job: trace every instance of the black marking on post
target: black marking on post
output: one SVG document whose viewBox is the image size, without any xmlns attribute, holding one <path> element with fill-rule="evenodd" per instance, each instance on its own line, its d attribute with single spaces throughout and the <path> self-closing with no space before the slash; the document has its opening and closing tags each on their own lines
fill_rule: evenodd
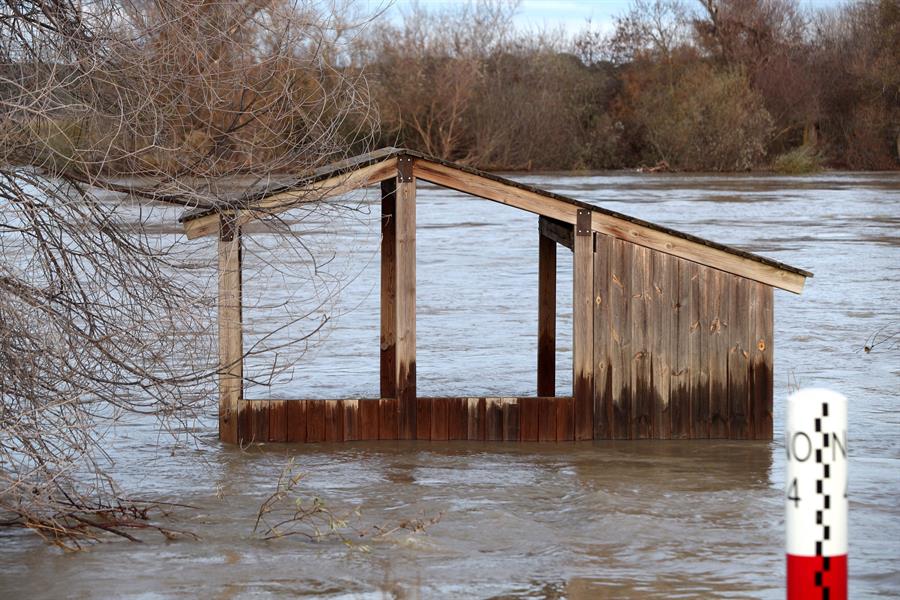
<svg viewBox="0 0 900 600">
<path fill-rule="evenodd" d="M 822 591 L 822 596 L 823 600 L 829 600 L 830 598 L 830 590 L 828 587 L 824 587 Z"/>
<path fill-rule="evenodd" d="M 829 445 L 829 437 L 827 433 L 823 434 L 823 443 L 824 447 L 828 447 Z"/>
<path fill-rule="evenodd" d="M 824 508 L 826 509 L 830 509 L 830 497 L 829 495 L 825 495 L 824 498 Z"/>
<path fill-rule="evenodd" d="M 818 588 L 822 586 L 822 572 L 816 572 L 815 575 L 815 584 Z"/>
<path fill-rule="evenodd" d="M 816 541 L 815 544 L 815 552 L 816 556 L 822 556 L 822 542 L 820 541 Z"/>
<path fill-rule="evenodd" d="M 816 418 L 815 421 L 815 429 L 816 433 L 821 432 L 821 418 Z"/>
<path fill-rule="evenodd" d="M 823 493 L 823 483 L 821 479 L 820 479 L 816 481 L 816 493 L 821 494 Z"/>
<path fill-rule="evenodd" d="M 824 527 L 824 539 L 829 541 L 830 537 L 830 527 L 826 525 Z"/>
<path fill-rule="evenodd" d="M 817 449 L 816 452 L 816 461 L 817 463 L 821 463 L 822 461 L 822 451 L 821 449 Z"/>
<path fill-rule="evenodd" d="M 823 515 L 823 511 L 822 510 L 818 510 L 817 512 L 816 510 L 816 523 L 818 524 L 822 524 Z"/>
<path fill-rule="evenodd" d="M 827 417 L 828 415 L 828 403 L 823 403 L 822 406 L 822 413 L 824 417 Z"/>
<path fill-rule="evenodd" d="M 827 479 L 830 477 L 830 465 L 826 464 L 824 466 L 823 464 L 824 470 L 824 478 Z"/>
</svg>

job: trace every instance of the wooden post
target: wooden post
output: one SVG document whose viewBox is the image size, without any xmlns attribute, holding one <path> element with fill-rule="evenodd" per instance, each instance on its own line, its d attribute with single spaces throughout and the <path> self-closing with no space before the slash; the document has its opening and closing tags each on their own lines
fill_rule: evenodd
<svg viewBox="0 0 900 600">
<path fill-rule="evenodd" d="M 243 375 L 241 273 L 242 248 L 240 227 L 234 225 L 233 216 L 221 216 L 220 221 L 220 232 L 218 246 L 218 311 L 219 347 L 219 439 L 227 443 L 238 443 L 243 438 L 250 439 L 251 433 L 239 431 L 240 414 L 244 408 L 243 395 Z"/>
<path fill-rule="evenodd" d="M 396 286 L 397 280 L 396 257 L 396 196 L 397 182 L 395 177 L 381 182 L 381 204 L 382 208 L 381 223 L 381 300 L 380 373 L 380 398 L 395 398 L 397 393 L 396 367 L 397 307 Z"/>
<path fill-rule="evenodd" d="M 538 314 L 537 388 L 537 396 L 542 397 L 552 397 L 556 395 L 555 384 L 556 336 L 556 278 L 557 274 L 556 261 L 556 242 L 542 234 L 539 235 Z"/>
<path fill-rule="evenodd" d="M 399 439 L 416 439 L 416 230 L 416 186 L 413 174 L 413 157 L 401 156 L 398 160 L 398 174 L 395 197 L 396 245 L 396 363 L 396 395 L 399 414 Z"/>
<path fill-rule="evenodd" d="M 593 347 L 594 295 L 593 291 L 594 277 L 594 240 L 591 223 L 591 211 L 587 209 L 579 209 L 576 223 L 573 276 L 573 386 L 575 422 L 574 434 L 575 440 L 588 440 L 593 438 L 593 406 L 594 372 Z"/>
</svg>

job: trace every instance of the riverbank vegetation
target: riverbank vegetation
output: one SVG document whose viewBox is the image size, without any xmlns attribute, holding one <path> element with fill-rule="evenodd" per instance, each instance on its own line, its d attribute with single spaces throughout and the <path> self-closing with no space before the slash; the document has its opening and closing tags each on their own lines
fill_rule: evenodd
<svg viewBox="0 0 900 600">
<path fill-rule="evenodd" d="M 378 22 L 357 43 L 356 67 L 367 70 L 382 120 L 381 143 L 407 146 L 453 160 L 491 169 L 609 169 L 666 163 L 675 169 L 724 171 L 769 168 L 777 157 L 793 157 L 792 168 L 814 168 L 820 161 L 831 167 L 853 169 L 892 169 L 900 167 L 900 2 L 896 0 L 863 0 L 825 9 L 795 0 L 633 0 L 630 10 L 618 17 L 611 32 L 588 25 L 574 36 L 552 31 L 518 31 L 513 28 L 514 4 L 476 3 L 437 13 L 415 6 L 398 22 Z M 802 165 L 793 153 L 799 148 L 806 159 Z"/>
</svg>

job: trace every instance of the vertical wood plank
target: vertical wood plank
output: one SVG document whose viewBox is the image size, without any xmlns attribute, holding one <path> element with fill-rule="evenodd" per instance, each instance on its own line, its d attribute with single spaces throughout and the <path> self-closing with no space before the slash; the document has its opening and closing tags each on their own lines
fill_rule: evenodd
<svg viewBox="0 0 900 600">
<path fill-rule="evenodd" d="M 325 436 L 326 400 L 307 400 L 307 442 L 313 443 L 325 441 Z"/>
<path fill-rule="evenodd" d="M 385 398 L 397 397 L 397 351 L 396 347 L 397 325 L 397 303 L 396 286 L 397 282 L 396 223 L 396 194 L 397 182 L 395 177 L 381 182 L 381 267 L 380 296 L 381 300 L 380 341 L 380 397 Z"/>
<path fill-rule="evenodd" d="M 539 398 L 519 398 L 520 436 L 520 440 L 530 442 L 539 440 Z"/>
<path fill-rule="evenodd" d="M 693 437 L 693 422 L 698 416 L 696 401 L 700 345 L 699 298 L 694 294 L 699 285 L 696 264 L 682 259 L 676 259 L 677 269 L 677 286 L 675 324 L 675 347 L 674 362 L 670 392 L 670 403 L 672 414 L 672 439 L 688 439 Z M 706 416 L 702 416 L 703 430 L 705 431 Z"/>
<path fill-rule="evenodd" d="M 366 399 L 359 401 L 359 407 L 360 440 L 375 440 L 379 439 L 379 419 L 380 399 Z"/>
<path fill-rule="evenodd" d="M 612 370 L 610 360 L 610 330 L 609 266 L 612 252 L 612 237 L 597 233 L 595 239 L 594 264 L 594 285 L 593 330 L 594 388 L 593 409 L 594 439 L 612 439 Z"/>
<path fill-rule="evenodd" d="M 268 438 L 270 442 L 287 442 L 287 403 L 283 400 L 270 400 Z"/>
<path fill-rule="evenodd" d="M 591 227 L 591 210 L 579 209 L 577 220 L 573 259 L 573 384 L 574 408 L 573 437 L 577 440 L 588 440 L 593 438 L 593 407 L 594 373 L 593 347 L 594 339 L 593 327 L 594 305 L 594 238 Z"/>
<path fill-rule="evenodd" d="M 749 346 L 752 333 L 749 324 L 751 314 L 749 292 L 750 281 L 741 277 L 729 275 L 730 301 L 728 315 L 729 326 L 728 375 L 729 417 L 729 439 L 752 439 L 752 432 L 749 380 L 750 362 Z"/>
<path fill-rule="evenodd" d="M 396 287 L 397 369 L 396 373 L 399 420 L 397 436 L 401 439 L 414 439 L 417 435 L 416 422 L 417 414 L 416 391 L 416 184 L 412 175 L 413 157 L 401 156 L 398 160 L 398 181 L 396 185 L 396 264 L 397 276 Z"/>
<path fill-rule="evenodd" d="M 479 398 L 467 398 L 467 439 L 472 441 L 484 439 L 483 432 L 483 421 L 482 416 L 483 412 L 480 405 L 481 403 Z"/>
<path fill-rule="evenodd" d="M 269 435 L 269 411 L 270 401 L 266 400 L 255 400 L 250 403 L 252 411 L 251 415 L 252 429 L 252 440 L 256 443 L 264 443 L 268 441 Z"/>
<path fill-rule="evenodd" d="M 704 340 L 709 329 L 709 324 L 706 316 L 703 311 L 705 293 L 701 272 L 706 268 L 692 262 L 690 264 L 691 280 L 691 316 L 692 321 L 689 343 L 690 350 L 691 420 L 691 439 L 709 438 L 709 426 L 710 418 L 708 361 L 704 353 L 708 351 L 708 345 Z"/>
<path fill-rule="evenodd" d="M 343 437 L 344 441 L 355 441 L 360 439 L 359 420 L 359 400 L 355 399 L 343 400 Z"/>
<path fill-rule="evenodd" d="M 556 242 L 539 234 L 538 299 L 538 339 L 537 362 L 537 396 L 555 396 L 556 342 L 556 302 L 557 252 Z"/>
<path fill-rule="evenodd" d="M 501 398 L 485 398 L 485 408 L 486 412 L 485 417 L 485 439 L 488 441 L 503 441 L 503 426 L 502 403 Z"/>
<path fill-rule="evenodd" d="M 453 398 L 449 400 L 448 413 L 448 440 L 464 440 L 468 439 L 468 405 L 467 398 Z"/>
<path fill-rule="evenodd" d="M 651 250 L 635 244 L 633 248 L 632 283 L 631 353 L 630 386 L 632 393 L 632 418 L 631 425 L 633 439 L 644 439 L 654 437 L 653 427 L 654 401 L 651 380 L 651 334 L 648 328 L 652 319 L 651 304 Z"/>
<path fill-rule="evenodd" d="M 632 360 L 631 343 L 632 295 L 632 282 L 633 244 L 614 238 L 610 267 L 609 291 L 610 303 L 610 365 L 612 384 L 612 435 L 614 439 L 630 439 L 632 435 L 631 424 L 632 412 L 631 367 Z"/>
<path fill-rule="evenodd" d="M 728 378 L 729 326 L 728 322 L 729 290 L 728 281 L 731 276 L 715 269 L 706 269 L 709 278 L 705 286 L 706 302 L 704 309 L 708 322 L 708 351 L 706 355 L 709 377 L 708 382 L 710 414 L 709 437 L 715 439 L 727 439 L 729 435 L 729 409 L 727 376 Z"/>
<path fill-rule="evenodd" d="M 677 340 L 676 320 L 678 285 L 678 266 L 676 257 L 660 252 L 651 252 L 652 273 L 653 283 L 651 291 L 652 297 L 652 325 L 647 330 L 652 339 L 652 392 L 654 400 L 653 428 L 655 437 L 659 439 L 672 439 L 672 419 L 671 396 L 672 372 L 676 362 L 675 355 Z"/>
<path fill-rule="evenodd" d="M 287 410 L 287 442 L 305 443 L 307 431 L 306 420 L 306 400 L 290 400 L 286 402 Z"/>
<path fill-rule="evenodd" d="M 556 435 L 555 437 L 557 441 L 571 441 L 575 439 L 574 435 L 575 417 L 575 398 L 574 397 L 557 397 L 555 403 L 557 408 L 556 421 Z"/>
<path fill-rule="evenodd" d="M 750 350 L 752 358 L 751 365 L 752 372 L 751 386 L 752 390 L 751 394 L 754 437 L 761 440 L 771 440 L 773 436 L 773 385 L 774 381 L 773 364 L 773 347 L 774 343 L 773 330 L 773 288 L 760 283 L 754 283 L 752 309 L 752 338 L 753 346 Z"/>
<path fill-rule="evenodd" d="M 248 430 L 246 436 L 242 436 L 239 430 L 240 414 L 243 407 L 243 360 L 242 337 L 242 248 L 240 227 L 234 225 L 229 217 L 223 216 L 220 220 L 220 231 L 218 245 L 218 293 L 219 395 L 219 439 L 227 443 L 239 443 L 244 437 L 248 440 L 252 435 Z"/>
<path fill-rule="evenodd" d="M 344 423 L 343 406 L 343 401 L 339 400 L 327 400 L 325 403 L 325 441 L 330 442 L 342 442 L 344 439 L 343 427 Z"/>
<path fill-rule="evenodd" d="M 448 440 L 448 418 L 449 398 L 430 398 L 431 406 L 431 441 L 444 441 Z"/>
<path fill-rule="evenodd" d="M 425 398 L 418 398 L 416 401 L 417 412 L 416 419 L 416 439 L 421 440 L 431 440 L 432 418 L 432 404 L 431 399 Z"/>
<path fill-rule="evenodd" d="M 541 397 L 539 400 L 539 424 L 538 431 L 539 441 L 557 441 L 557 426 L 556 422 L 557 412 L 557 404 L 558 398 L 554 397 Z"/>
<path fill-rule="evenodd" d="M 399 408 L 400 402 L 398 398 L 381 398 L 379 401 L 379 432 L 378 439 L 385 440 L 397 440 L 399 435 Z"/>
<path fill-rule="evenodd" d="M 518 398 L 502 398 L 503 441 L 519 441 L 520 435 L 520 408 L 518 402 Z"/>
</svg>

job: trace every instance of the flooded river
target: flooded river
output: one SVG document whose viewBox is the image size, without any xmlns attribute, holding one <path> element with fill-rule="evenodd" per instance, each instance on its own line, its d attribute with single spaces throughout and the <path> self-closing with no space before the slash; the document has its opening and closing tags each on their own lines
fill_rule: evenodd
<svg viewBox="0 0 900 600">
<path fill-rule="evenodd" d="M 879 344 L 868 354 L 862 348 L 873 333 L 900 331 L 900 174 L 826 174 L 808 177 L 581 175 L 515 175 L 527 183 L 761 254 L 815 272 L 803 295 L 775 292 L 775 442 L 661 441 L 536 444 L 373 442 L 289 447 L 275 444 L 243 451 L 217 445 L 212 420 L 200 433 L 202 443 L 191 449 L 159 447 L 150 424 L 120 425 L 109 440 L 117 477 L 139 495 L 197 506 L 174 511 L 173 526 L 197 533 L 199 541 L 146 537 L 143 544 L 113 541 L 76 554 L 60 554 L 26 532 L 0 532 L 0 595 L 4 598 L 263 598 L 302 595 L 327 598 L 425 598 L 784 597 L 782 421 L 786 394 L 797 385 L 827 385 L 850 399 L 850 597 L 897 596 L 900 583 L 900 345 Z M 420 186 L 418 208 L 418 383 L 420 395 L 534 395 L 537 310 L 537 219 L 533 215 L 429 186 Z M 301 365 L 249 390 L 248 397 L 376 397 L 378 386 L 378 206 L 373 192 L 360 210 L 331 221 L 313 219 L 297 222 L 323 259 L 314 269 L 308 257 L 277 246 L 281 237 L 254 235 L 247 248 L 247 344 L 271 349 L 250 361 L 250 375 L 261 376 L 282 342 L 312 329 L 324 310 L 333 317 L 312 340 Z M 296 536 L 267 542 L 252 536 L 256 512 L 290 457 L 305 475 L 298 492 L 304 500 L 317 496 L 338 513 L 360 512 L 350 523 L 357 528 L 392 527 L 414 519 L 439 521 L 418 532 L 403 528 L 379 538 L 310 542 Z M 560 251 L 558 389 L 571 386 L 571 258 Z M 312 317 L 271 337 L 261 336 L 297 307 L 308 307 Z M 190 243 L 197 257 L 211 256 L 211 239 Z M 278 269 L 262 267 L 278 256 Z M 338 289 L 337 301 L 320 303 Z"/>
</svg>

